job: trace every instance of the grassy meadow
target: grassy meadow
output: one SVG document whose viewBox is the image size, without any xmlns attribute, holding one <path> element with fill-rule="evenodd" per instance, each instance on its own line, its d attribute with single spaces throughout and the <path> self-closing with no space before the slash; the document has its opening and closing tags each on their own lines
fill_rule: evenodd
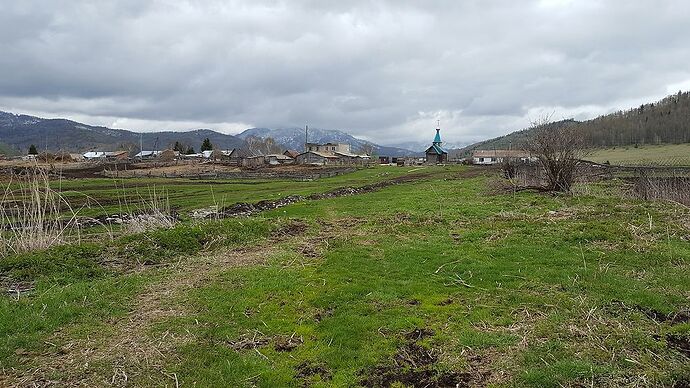
<svg viewBox="0 0 690 388">
<path fill-rule="evenodd" d="M 359 186 L 387 179 L 391 179 L 405 175 L 415 168 L 401 169 L 390 167 L 373 169 L 363 169 L 349 174 L 311 181 L 297 181 L 285 179 L 250 180 L 226 180 L 155 178 L 138 178 L 116 179 L 104 178 L 82 179 L 70 179 L 53 182 L 53 187 L 63 195 L 80 215 L 91 216 L 135 211 L 147 204 L 154 196 L 168 202 L 173 211 L 183 214 L 191 210 L 212 206 L 225 206 L 240 202 L 256 202 L 262 200 L 273 200 L 290 195 L 306 195 L 322 193 L 343 186 Z"/>
<path fill-rule="evenodd" d="M 594 150 L 591 154 L 587 156 L 587 159 L 598 163 L 604 163 L 608 162 L 613 165 L 636 166 L 690 166 L 690 142 L 683 144 L 643 145 L 637 147 L 633 146 L 628 146 L 600 149 Z"/>
<path fill-rule="evenodd" d="M 0 275 L 4 283 L 30 285 L 30 292 L 7 293 L 0 298 L 0 386 L 58 385 L 107 386 L 233 386 L 241 387 L 446 386 L 545 387 L 576 386 L 687 386 L 690 382 L 690 209 L 679 204 L 640 201 L 626 197 L 622 181 L 610 180 L 578 187 L 574 196 L 503 190 L 495 170 L 461 166 L 414 168 L 376 167 L 337 177 L 307 182 L 284 181 L 94 180 L 61 181 L 61 191 L 76 202 L 88 197 L 101 204 L 90 212 L 118 209 L 123 193 L 134 200 L 153 186 L 166 192 L 171 207 L 183 213 L 218 203 L 253 202 L 296 194 L 322 193 L 342 186 L 359 186 L 413 174 L 416 180 L 361 194 L 300 202 L 249 217 L 206 221 L 184 220 L 174 227 L 0 258 Z"/>
</svg>

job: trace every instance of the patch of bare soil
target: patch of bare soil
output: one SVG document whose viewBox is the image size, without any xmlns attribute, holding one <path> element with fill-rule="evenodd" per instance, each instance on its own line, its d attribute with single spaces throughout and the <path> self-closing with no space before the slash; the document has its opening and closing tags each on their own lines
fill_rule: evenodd
<svg viewBox="0 0 690 388">
<path fill-rule="evenodd" d="M 501 168 L 498 166 L 472 166 L 465 169 L 459 173 L 454 176 L 457 178 L 462 178 L 466 179 L 469 178 L 473 178 L 483 176 L 494 176 L 501 173 Z"/>
<path fill-rule="evenodd" d="M 638 305 L 634 305 L 630 306 L 619 300 L 614 300 L 610 303 L 613 308 L 617 308 L 625 310 L 633 310 L 638 311 L 645 315 L 646 317 L 655 321 L 658 323 L 667 323 L 672 325 L 690 322 L 690 310 L 682 310 L 668 313 L 664 313 L 656 310 Z"/>
<path fill-rule="evenodd" d="M 690 322 L 690 310 L 683 310 L 669 313 L 665 313 L 638 305 L 629 306 L 618 300 L 613 300 L 609 309 L 614 310 L 619 309 L 631 311 L 639 311 L 648 318 L 658 323 L 665 323 L 672 326 Z M 690 358 L 690 336 L 673 333 L 667 333 L 664 338 L 667 347 L 678 351 L 685 356 Z M 653 334 L 652 337 L 659 340 L 663 337 L 657 334 Z"/>
<path fill-rule="evenodd" d="M 690 380 L 684 378 L 674 382 L 672 388 L 690 388 Z"/>
<path fill-rule="evenodd" d="M 296 336 L 295 336 L 294 332 L 291 336 L 279 336 L 274 339 L 274 349 L 278 352 L 289 352 L 293 350 L 299 346 L 304 343 L 304 339 L 300 336 Z"/>
<path fill-rule="evenodd" d="M 406 340 L 415 342 L 425 338 L 432 337 L 435 333 L 432 329 L 426 328 L 417 328 L 403 335 Z"/>
<path fill-rule="evenodd" d="M 18 299 L 23 295 L 30 293 L 35 290 L 35 283 L 32 281 L 20 281 L 12 279 L 9 277 L 0 277 L 0 289 L 16 299 Z"/>
<path fill-rule="evenodd" d="M 258 332 L 254 332 L 253 335 L 244 335 L 233 341 L 228 341 L 228 344 L 233 350 L 238 351 L 250 349 L 254 349 L 262 347 L 266 345 L 270 342 L 270 338 L 263 335 Z"/>
<path fill-rule="evenodd" d="M 665 336 L 666 342 L 668 347 L 672 348 L 680 352 L 687 357 L 690 358 L 690 336 L 686 336 L 677 334 L 668 334 Z"/>
<path fill-rule="evenodd" d="M 320 322 L 324 319 L 333 316 L 333 315 L 335 311 L 332 307 L 331 307 L 324 309 L 319 309 L 314 315 L 314 319 L 316 323 Z"/>
<path fill-rule="evenodd" d="M 323 363 L 314 362 L 306 361 L 297 366 L 297 373 L 295 377 L 302 382 L 302 386 L 306 387 L 311 386 L 311 382 L 317 375 L 321 381 L 328 381 L 332 379 L 332 375 L 330 369 Z"/>
<path fill-rule="evenodd" d="M 366 387 L 390 387 L 397 383 L 405 386 L 422 387 L 464 387 L 473 385 L 473 375 L 468 372 L 459 372 L 443 370 L 439 364 L 439 351 L 433 348 L 428 349 L 417 342 L 424 338 L 434 336 L 433 330 L 426 328 L 419 328 L 402 335 L 404 342 L 398 348 L 392 358 L 380 364 L 361 371 L 359 383 Z"/>
</svg>

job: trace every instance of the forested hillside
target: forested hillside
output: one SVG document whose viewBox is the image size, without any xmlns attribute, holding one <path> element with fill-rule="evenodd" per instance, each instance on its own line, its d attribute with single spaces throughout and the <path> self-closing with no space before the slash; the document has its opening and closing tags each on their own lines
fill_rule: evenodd
<svg viewBox="0 0 690 388">
<path fill-rule="evenodd" d="M 676 144 L 690 142 L 690 92 L 679 92 L 655 103 L 645 104 L 626 111 L 620 111 L 578 124 L 591 145 L 597 147 L 670 143 Z"/>
<path fill-rule="evenodd" d="M 622 110 L 593 119 L 581 122 L 572 119 L 555 122 L 551 125 L 576 125 L 589 146 L 595 148 L 635 145 L 690 143 L 690 92 L 679 92 L 654 103 L 645 104 L 625 111 Z M 506 135 L 476 143 L 464 148 L 459 151 L 460 156 L 467 156 L 474 150 L 506 149 L 510 147 L 521 147 L 529 133 L 530 129 L 524 129 Z"/>
</svg>

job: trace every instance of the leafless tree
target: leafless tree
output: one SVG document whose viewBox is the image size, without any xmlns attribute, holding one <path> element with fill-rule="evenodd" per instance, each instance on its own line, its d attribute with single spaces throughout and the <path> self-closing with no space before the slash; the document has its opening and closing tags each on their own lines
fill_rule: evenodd
<svg viewBox="0 0 690 388">
<path fill-rule="evenodd" d="M 549 114 L 532 122 L 526 144 L 526 148 L 533 156 L 537 158 L 546 176 L 546 190 L 552 191 L 569 192 L 576 177 L 577 168 L 582 158 L 586 153 L 585 142 L 583 137 L 578 131 L 576 126 L 565 122 L 553 123 Z"/>
<path fill-rule="evenodd" d="M 282 152 L 282 148 L 273 138 L 269 137 L 264 139 L 254 136 L 248 136 L 245 140 L 251 153 L 257 155 L 278 154 Z"/>
<path fill-rule="evenodd" d="M 362 153 L 370 156 L 373 155 L 374 150 L 374 145 L 371 143 L 364 143 L 361 147 L 360 149 Z"/>
</svg>

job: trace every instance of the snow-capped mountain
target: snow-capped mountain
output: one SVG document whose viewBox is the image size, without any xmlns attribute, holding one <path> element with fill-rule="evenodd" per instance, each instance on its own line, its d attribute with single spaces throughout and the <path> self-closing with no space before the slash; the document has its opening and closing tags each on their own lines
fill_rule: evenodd
<svg viewBox="0 0 690 388">
<path fill-rule="evenodd" d="M 329 142 L 350 144 L 353 152 L 360 153 L 371 147 L 376 155 L 397 156 L 415 155 L 419 153 L 405 148 L 385 146 L 380 145 L 361 139 L 355 137 L 345 132 L 337 130 L 329 130 L 314 128 L 309 128 L 308 135 L 308 141 L 314 143 L 324 143 Z M 250 136 L 262 138 L 272 137 L 277 143 L 284 145 L 286 148 L 301 151 L 303 150 L 306 139 L 305 128 L 280 128 L 276 129 L 264 128 L 254 128 L 248 129 L 237 135 L 240 138 L 245 139 Z"/>
</svg>

